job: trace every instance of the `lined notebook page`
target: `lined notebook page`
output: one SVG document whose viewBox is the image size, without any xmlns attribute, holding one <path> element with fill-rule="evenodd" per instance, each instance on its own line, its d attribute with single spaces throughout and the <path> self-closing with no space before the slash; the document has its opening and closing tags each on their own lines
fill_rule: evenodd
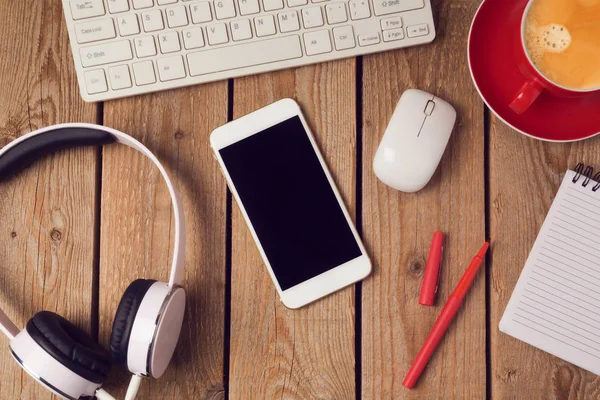
<svg viewBox="0 0 600 400">
<path fill-rule="evenodd" d="M 586 188 L 582 187 L 583 176 L 575 183 L 571 182 L 576 172 L 568 170 L 529 256 L 500 323 L 500 330 L 521 340 L 596 374 L 600 374 L 600 190 L 594 193 L 591 189 L 597 183 L 591 180 Z"/>
</svg>

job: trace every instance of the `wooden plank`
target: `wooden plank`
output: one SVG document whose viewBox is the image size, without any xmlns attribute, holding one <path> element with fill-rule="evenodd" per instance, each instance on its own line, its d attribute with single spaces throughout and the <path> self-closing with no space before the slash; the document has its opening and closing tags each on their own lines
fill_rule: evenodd
<svg viewBox="0 0 600 400">
<path fill-rule="evenodd" d="M 208 133 L 227 121 L 227 81 L 205 85 L 115 101 L 105 104 L 105 124 L 135 136 L 157 155 L 169 172 L 183 200 L 187 230 L 186 270 L 183 284 L 188 296 L 184 326 L 172 364 L 159 381 L 144 381 L 139 398 L 224 398 L 223 374 L 226 222 L 226 186 L 211 156 Z M 157 169 L 140 154 L 123 146 L 109 146 L 104 149 L 103 166 L 100 278 L 100 322 L 102 342 L 107 345 L 116 308 L 127 286 L 138 277 L 168 281 L 172 251 L 173 226 L 170 197 Z M 122 399 L 128 378 L 122 368 L 114 368 L 107 390 Z"/>
<path fill-rule="evenodd" d="M 299 310 L 289 310 L 281 303 L 237 205 L 232 206 L 232 278 L 230 368 L 230 399 L 262 399 L 285 398 L 326 399 L 351 399 L 355 397 L 354 348 L 354 289 L 351 287 Z M 237 79 L 234 88 L 234 114 L 236 118 L 284 97 L 294 97 L 300 104 L 349 209 L 355 210 L 356 129 L 355 124 L 355 61 L 350 59 L 287 71 Z"/>
<path fill-rule="evenodd" d="M 492 396 L 499 399 L 514 398 L 573 399 L 597 398 L 600 391 L 600 381 L 597 376 L 498 331 L 498 325 L 535 240 L 561 182 L 566 169 L 575 167 L 579 161 L 600 169 L 600 139 L 596 138 L 573 144 L 544 143 L 518 134 L 492 115 L 491 120 L 490 155 L 490 231 L 497 243 L 493 254 L 489 287 L 491 308 L 490 315 Z"/>
<path fill-rule="evenodd" d="M 21 328 L 39 310 L 55 311 L 90 332 L 93 326 L 91 309 L 94 268 L 95 172 L 97 163 L 96 150 L 89 148 L 61 152 L 45 158 L 11 180 L 0 185 L 0 257 L 2 264 L 0 271 L 0 305 Z M 0 28 L 0 88 L 0 143 L 4 145 L 26 132 L 57 123 L 71 121 L 96 122 L 96 106 L 82 102 L 79 93 L 66 28 L 64 24 L 61 1 L 5 1 L 0 3 L 0 14 L 4 18 Z M 7 350 L 8 340 L 1 339 L 0 365 L 0 399 L 45 399 L 56 398 L 31 378 L 15 363 Z"/>
<path fill-rule="evenodd" d="M 402 387 L 402 381 L 447 298 L 474 255 L 485 240 L 483 106 L 471 84 L 467 65 L 466 46 L 469 23 L 478 1 L 434 1 L 434 14 L 439 17 L 437 21 L 437 37 L 431 45 L 364 57 L 363 79 L 363 233 L 374 262 L 374 274 L 362 284 L 362 395 L 364 399 L 407 398 L 482 399 L 486 394 L 485 329 L 485 273 L 480 273 L 456 318 L 415 388 L 411 392 Z M 375 177 L 371 162 L 401 93 L 410 88 L 418 88 L 434 94 L 448 101 L 456 108 L 458 115 L 456 126 L 440 166 L 430 183 L 417 194 L 400 193 L 386 186 Z M 433 233 L 437 230 L 447 233 L 436 308 L 417 304 L 425 265 Z"/>
</svg>

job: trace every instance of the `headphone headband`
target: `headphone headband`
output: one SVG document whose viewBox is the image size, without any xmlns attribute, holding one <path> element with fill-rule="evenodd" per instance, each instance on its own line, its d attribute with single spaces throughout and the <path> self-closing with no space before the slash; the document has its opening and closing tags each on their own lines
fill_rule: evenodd
<svg viewBox="0 0 600 400">
<path fill-rule="evenodd" d="M 159 170 L 167 186 L 171 199 L 175 221 L 175 229 L 174 250 L 168 286 L 180 285 L 183 277 L 185 246 L 185 224 L 183 216 L 183 208 L 174 186 L 165 169 L 155 155 L 139 141 L 124 133 L 108 127 L 93 124 L 79 123 L 66 123 L 40 129 L 24 135 L 13 141 L 0 150 L 0 181 L 4 180 L 41 157 L 60 149 L 75 147 L 95 145 L 104 145 L 116 142 L 126 145 L 140 152 L 150 159 Z M 19 329 L 0 308 L 0 330 L 12 340 L 18 334 Z"/>
</svg>

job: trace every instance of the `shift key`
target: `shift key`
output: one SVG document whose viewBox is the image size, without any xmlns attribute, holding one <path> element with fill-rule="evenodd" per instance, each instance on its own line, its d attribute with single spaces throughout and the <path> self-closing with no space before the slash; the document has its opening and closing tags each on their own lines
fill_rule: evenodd
<svg viewBox="0 0 600 400">
<path fill-rule="evenodd" d="M 424 7 L 424 0 L 373 0 L 373 4 L 375 13 L 378 16 L 401 12 L 407 11 L 415 9 L 419 9 Z"/>
<path fill-rule="evenodd" d="M 88 67 L 106 64 L 123 61 L 130 60 L 133 58 L 130 42 L 127 39 L 122 41 L 107 43 L 99 45 L 85 47 L 80 49 L 80 54 L 83 67 Z"/>
</svg>

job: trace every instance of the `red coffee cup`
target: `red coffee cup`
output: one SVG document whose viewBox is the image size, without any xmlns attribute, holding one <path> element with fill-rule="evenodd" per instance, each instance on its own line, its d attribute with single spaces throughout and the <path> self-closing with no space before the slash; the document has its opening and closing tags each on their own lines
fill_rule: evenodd
<svg viewBox="0 0 600 400">
<path fill-rule="evenodd" d="M 588 89 L 575 89 L 564 87 L 549 80 L 537 69 L 526 50 L 524 37 L 526 17 L 532 5 L 535 0 L 530 0 L 525 8 L 521 17 L 520 31 L 518 35 L 515 35 L 517 42 L 515 46 L 516 52 L 515 51 L 516 60 L 521 71 L 527 80 L 518 91 L 509 106 L 515 112 L 519 114 L 523 113 L 532 105 L 542 92 L 555 96 L 562 97 L 580 97 L 600 92 L 600 87 Z"/>
</svg>

